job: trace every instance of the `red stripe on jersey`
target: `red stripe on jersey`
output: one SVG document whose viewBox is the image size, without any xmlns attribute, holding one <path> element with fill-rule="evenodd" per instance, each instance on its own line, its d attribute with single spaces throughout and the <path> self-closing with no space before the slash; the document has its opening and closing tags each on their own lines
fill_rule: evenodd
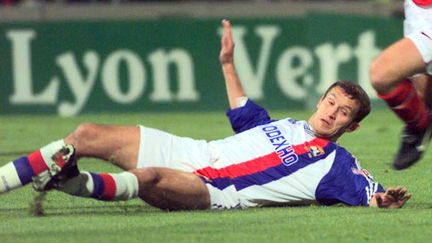
<svg viewBox="0 0 432 243">
<path fill-rule="evenodd" d="M 420 6 L 425 6 L 432 5 L 432 0 L 413 0 L 414 3 Z"/>
<path fill-rule="evenodd" d="M 40 150 L 34 152 L 29 155 L 28 156 L 29 163 L 35 175 L 38 175 L 48 169 L 48 167 L 43 158 L 41 154 Z"/>
<path fill-rule="evenodd" d="M 309 152 L 311 146 L 326 147 L 329 142 L 328 140 L 319 138 L 316 138 L 312 140 L 304 143 L 303 144 L 295 145 L 293 147 L 294 150 L 297 155 L 301 155 Z"/>
<path fill-rule="evenodd" d="M 277 166 L 281 164 L 281 160 L 277 154 L 277 152 L 274 152 L 267 155 L 262 156 L 255 159 L 232 165 L 222 168 L 218 169 L 210 167 L 206 167 L 202 169 L 196 170 L 194 173 L 198 175 L 204 176 L 209 179 L 222 178 L 234 178 L 242 176 L 249 175 L 265 170 L 269 168 Z M 316 146 L 325 147 L 329 142 L 328 140 L 317 138 L 305 143 L 292 146 L 294 150 L 297 155 L 301 155 L 309 152 L 310 146 Z"/>
<path fill-rule="evenodd" d="M 112 176 L 106 173 L 101 173 L 100 176 L 102 179 L 104 183 L 104 188 L 102 198 L 104 200 L 110 200 L 114 198 L 116 193 L 116 184 Z"/>
<path fill-rule="evenodd" d="M 265 169 L 279 165 L 281 161 L 276 152 L 248 161 L 237 164 L 231 165 L 223 168 L 217 169 L 210 167 L 206 167 L 202 169 L 195 171 L 196 174 L 205 176 L 210 179 L 213 179 L 222 177 L 226 177 L 233 178 L 250 174 L 254 174 L 254 173 L 265 170 Z"/>
</svg>

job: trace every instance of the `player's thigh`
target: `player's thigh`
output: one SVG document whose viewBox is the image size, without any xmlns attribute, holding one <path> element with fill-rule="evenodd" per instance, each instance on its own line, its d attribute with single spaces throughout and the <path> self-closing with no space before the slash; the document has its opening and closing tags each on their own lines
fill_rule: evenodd
<svg viewBox="0 0 432 243">
<path fill-rule="evenodd" d="M 371 76 L 372 82 L 392 85 L 403 80 L 405 78 L 424 71 L 425 67 L 425 63 L 423 61 L 422 56 L 418 49 L 412 40 L 408 38 L 403 38 L 387 48 L 374 60 L 371 66 Z"/>
<path fill-rule="evenodd" d="M 126 170 L 131 169 L 136 167 L 138 156 L 139 147 L 140 139 L 140 134 L 138 126 L 115 126 L 113 125 L 106 127 L 111 131 L 107 137 L 107 138 L 112 146 L 109 148 L 112 152 L 108 159 L 116 165 Z"/>
</svg>

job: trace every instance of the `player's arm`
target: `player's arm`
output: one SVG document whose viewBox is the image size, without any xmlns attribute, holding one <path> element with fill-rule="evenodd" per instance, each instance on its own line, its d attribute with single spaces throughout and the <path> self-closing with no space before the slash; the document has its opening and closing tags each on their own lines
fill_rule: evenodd
<svg viewBox="0 0 432 243">
<path fill-rule="evenodd" d="M 350 206 L 378 207 L 383 208 L 401 208 L 411 197 L 406 188 L 400 187 L 384 189 L 382 185 L 374 180 L 371 174 L 366 170 L 362 168 L 356 158 L 344 148 L 338 146 L 335 160 L 333 165 L 329 172 L 323 178 L 320 182 L 318 187 L 315 193 L 318 203 L 325 205 L 331 205 L 339 203 L 343 203 Z"/>
<path fill-rule="evenodd" d="M 231 25 L 228 20 L 224 19 L 222 22 L 223 30 L 223 34 L 221 40 L 221 49 L 219 57 L 225 81 L 226 89 L 230 108 L 233 109 L 237 108 L 243 105 L 247 100 L 247 98 L 237 74 L 235 69 L 234 62 L 234 46 L 235 46 L 232 35 Z"/>
<path fill-rule="evenodd" d="M 247 98 L 237 74 L 234 65 L 234 46 L 235 46 L 232 35 L 232 31 L 230 22 L 224 19 L 222 22 L 223 28 L 223 33 L 221 41 L 220 61 L 225 81 L 226 89 L 230 108 L 226 113 L 233 129 L 237 133 L 244 131 L 259 125 L 266 124 L 272 121 L 267 111 L 263 108 Z"/>
<path fill-rule="evenodd" d="M 407 189 L 403 187 L 399 187 L 393 188 L 389 188 L 384 192 L 378 192 L 373 195 L 369 203 L 370 208 L 371 207 L 388 208 L 400 208 L 411 198 L 411 194 L 407 192 Z"/>
</svg>

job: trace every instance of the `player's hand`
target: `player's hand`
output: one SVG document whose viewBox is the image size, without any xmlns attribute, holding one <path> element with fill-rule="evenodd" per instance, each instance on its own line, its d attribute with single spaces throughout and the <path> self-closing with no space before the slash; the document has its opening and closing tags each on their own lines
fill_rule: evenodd
<svg viewBox="0 0 432 243">
<path fill-rule="evenodd" d="M 383 193 L 375 193 L 372 198 L 369 205 L 374 207 L 385 208 L 400 208 L 411 198 L 411 194 L 407 192 L 407 189 L 403 187 L 398 186 L 395 188 L 389 188 Z"/>
<path fill-rule="evenodd" d="M 234 42 L 232 36 L 231 25 L 229 21 L 225 19 L 222 22 L 223 30 L 223 34 L 221 39 L 221 43 L 220 60 L 221 64 L 232 64 L 233 62 L 234 48 Z"/>
</svg>

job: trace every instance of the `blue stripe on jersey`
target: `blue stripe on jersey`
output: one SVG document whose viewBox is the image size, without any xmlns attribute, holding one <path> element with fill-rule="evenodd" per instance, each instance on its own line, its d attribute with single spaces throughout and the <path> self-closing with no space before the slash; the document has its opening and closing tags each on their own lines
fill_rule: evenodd
<svg viewBox="0 0 432 243">
<path fill-rule="evenodd" d="M 333 151 L 337 148 L 337 145 L 333 143 L 329 143 L 324 149 L 325 153 L 323 155 L 311 158 L 306 154 L 299 155 L 299 159 L 297 163 L 289 166 L 286 166 L 281 163 L 277 166 L 269 168 L 263 171 L 248 175 L 241 176 L 234 178 L 222 177 L 224 178 L 216 178 L 211 180 L 207 180 L 206 182 L 221 190 L 225 189 L 229 186 L 234 185 L 238 191 L 251 186 L 257 185 L 261 185 L 269 183 L 280 179 L 294 173 L 299 170 L 309 165 L 317 162 L 325 158 Z"/>
<path fill-rule="evenodd" d="M 104 183 L 102 178 L 100 175 L 93 173 L 90 172 L 91 177 L 92 176 L 94 188 L 92 193 L 91 196 L 92 197 L 98 199 L 102 199 L 104 190 Z"/>
<path fill-rule="evenodd" d="M 252 100 L 248 99 L 247 103 L 242 107 L 237 108 L 228 110 L 226 114 L 228 117 L 231 124 L 232 128 L 235 132 L 235 133 L 239 133 L 257 126 L 267 124 L 274 121 L 270 117 L 267 111 L 263 108 L 252 101 Z"/>
<path fill-rule="evenodd" d="M 22 185 L 24 185 L 30 183 L 32 180 L 33 175 L 34 177 L 34 173 L 30 165 L 28 158 L 25 156 L 13 161 L 13 162 Z"/>
</svg>

